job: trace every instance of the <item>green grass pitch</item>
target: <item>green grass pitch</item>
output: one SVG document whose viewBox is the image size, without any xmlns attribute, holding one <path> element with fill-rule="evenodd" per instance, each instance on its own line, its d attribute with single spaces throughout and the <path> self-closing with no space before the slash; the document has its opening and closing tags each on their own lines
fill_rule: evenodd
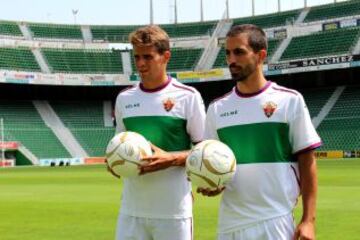
<svg viewBox="0 0 360 240">
<path fill-rule="evenodd" d="M 32 167 L 0 169 L 0 240 L 22 239 L 33 240 L 54 240 L 60 239 L 83 240 L 113 240 L 121 193 L 121 181 L 114 178 L 106 172 L 104 166 L 82 166 L 80 167 Z M 344 240 L 359 239 L 360 207 L 360 160 L 318 160 L 319 184 L 319 190 L 317 220 L 317 239 L 340 239 Z M 211 240 L 215 239 L 219 198 L 206 198 L 196 194 L 194 209 L 195 240 Z M 296 210 L 296 218 L 299 220 L 300 206 Z"/>
</svg>

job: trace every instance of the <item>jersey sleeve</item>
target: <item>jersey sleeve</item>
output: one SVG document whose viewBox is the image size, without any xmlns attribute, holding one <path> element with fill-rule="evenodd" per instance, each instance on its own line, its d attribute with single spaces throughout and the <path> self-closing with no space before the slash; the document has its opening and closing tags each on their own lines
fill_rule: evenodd
<svg viewBox="0 0 360 240">
<path fill-rule="evenodd" d="M 192 97 L 190 101 L 189 105 L 187 109 L 188 113 L 187 126 L 186 126 L 188 134 L 189 134 L 192 142 L 195 143 L 199 142 L 203 140 L 205 125 L 205 108 L 203 100 L 199 92 L 195 91 L 195 93 Z"/>
<path fill-rule="evenodd" d="M 215 112 L 214 105 L 210 105 L 207 112 L 206 117 L 205 126 L 205 130 L 204 139 L 212 139 L 219 140 L 215 123 Z"/>
<path fill-rule="evenodd" d="M 300 94 L 295 102 L 293 110 L 293 117 L 290 121 L 289 125 L 290 129 L 290 141 L 292 145 L 292 150 L 293 154 L 297 154 L 303 152 L 315 149 L 322 145 L 321 140 L 314 127 L 312 123 L 309 111 L 302 96 Z"/>
<path fill-rule="evenodd" d="M 115 111 L 114 109 L 115 114 L 116 126 L 116 133 L 120 133 L 121 132 L 126 131 L 123 121 L 121 110 L 121 103 L 120 98 L 119 96 L 116 100 L 115 107 Z"/>
</svg>

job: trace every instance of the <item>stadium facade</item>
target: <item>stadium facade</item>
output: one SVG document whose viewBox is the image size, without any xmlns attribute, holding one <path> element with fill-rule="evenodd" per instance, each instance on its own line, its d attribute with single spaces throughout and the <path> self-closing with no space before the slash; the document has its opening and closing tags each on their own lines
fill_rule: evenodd
<svg viewBox="0 0 360 240">
<path fill-rule="evenodd" d="M 48 165 L 91 163 L 101 161 L 107 143 L 114 133 L 113 103 L 118 92 L 125 87 L 139 81 L 130 49 L 112 49 L 113 43 L 127 43 L 127 35 L 139 26 L 123 26 L 67 25 L 8 21 L 0 21 L 0 117 L 3 121 L 4 140 L 0 143 L 7 161 L 2 160 L 0 165 L 29 165 L 33 164 Z M 360 1 L 353 0 L 344 2 L 251 17 L 192 23 L 169 24 L 161 25 L 171 36 L 172 58 L 168 66 L 169 73 L 181 81 L 194 86 L 202 93 L 206 103 L 230 90 L 233 85 L 225 62 L 224 37 L 233 24 L 253 23 L 264 28 L 269 40 L 268 58 L 263 70 L 268 79 L 296 89 L 303 93 L 315 125 L 324 142 L 319 157 L 360 157 L 360 90 L 359 78 L 360 54 Z"/>
</svg>

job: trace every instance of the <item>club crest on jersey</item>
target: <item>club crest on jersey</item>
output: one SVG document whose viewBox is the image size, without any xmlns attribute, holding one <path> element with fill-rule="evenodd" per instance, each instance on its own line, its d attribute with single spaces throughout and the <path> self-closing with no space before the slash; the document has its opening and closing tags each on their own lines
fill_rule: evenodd
<svg viewBox="0 0 360 240">
<path fill-rule="evenodd" d="M 277 107 L 277 104 L 273 102 L 269 101 L 271 102 L 266 102 L 263 106 L 264 113 L 269 119 L 272 116 L 275 111 Z"/>
<path fill-rule="evenodd" d="M 174 99 L 170 98 L 167 98 L 167 99 L 163 101 L 163 104 L 164 108 L 167 112 L 171 111 L 175 104 L 175 103 Z"/>
</svg>

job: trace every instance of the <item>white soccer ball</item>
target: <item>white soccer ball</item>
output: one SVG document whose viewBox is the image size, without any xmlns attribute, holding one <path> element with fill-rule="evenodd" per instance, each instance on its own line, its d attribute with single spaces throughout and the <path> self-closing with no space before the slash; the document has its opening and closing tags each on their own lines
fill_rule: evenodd
<svg viewBox="0 0 360 240">
<path fill-rule="evenodd" d="M 186 163 L 186 172 L 192 183 L 198 187 L 205 188 L 214 189 L 222 187 L 230 181 L 234 175 L 236 170 L 236 160 L 234 154 L 230 148 L 222 142 L 215 140 L 206 140 L 199 143 L 193 147 L 190 153 L 187 158 Z"/>
<path fill-rule="evenodd" d="M 127 131 L 115 135 L 110 141 L 107 147 L 106 152 L 106 161 L 109 167 L 115 175 L 123 177 L 131 177 L 139 175 L 139 165 L 141 165 L 141 158 L 152 155 L 152 151 L 150 143 L 141 135 L 137 133 L 133 132 Z"/>
</svg>

